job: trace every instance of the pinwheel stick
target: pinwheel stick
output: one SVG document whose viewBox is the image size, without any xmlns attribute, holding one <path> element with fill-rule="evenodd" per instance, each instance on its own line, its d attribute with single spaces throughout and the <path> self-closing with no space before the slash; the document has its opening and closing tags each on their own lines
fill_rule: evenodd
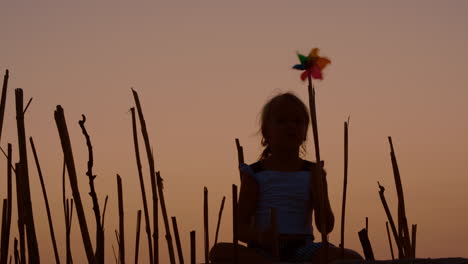
<svg viewBox="0 0 468 264">
<path fill-rule="evenodd" d="M 315 152 L 316 156 L 317 166 L 315 166 L 316 172 L 320 179 L 318 182 L 319 184 L 318 189 L 321 190 L 322 197 L 321 197 L 319 206 L 321 214 L 321 231 L 322 241 L 324 248 L 324 255 L 322 259 L 325 264 L 328 258 L 328 249 L 327 230 L 326 225 L 327 213 L 325 210 L 325 196 L 326 192 L 322 189 L 325 185 L 322 173 L 322 169 L 320 165 L 320 153 L 318 131 L 317 122 L 317 118 L 315 100 L 315 92 L 314 88 L 312 84 L 312 80 L 310 75 L 308 75 L 308 87 L 309 103 L 309 107 L 311 118 L 314 140 Z"/>
</svg>

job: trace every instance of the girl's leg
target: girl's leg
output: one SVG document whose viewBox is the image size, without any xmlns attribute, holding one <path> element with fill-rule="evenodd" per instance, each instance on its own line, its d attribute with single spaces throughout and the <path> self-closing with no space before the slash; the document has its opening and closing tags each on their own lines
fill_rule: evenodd
<svg viewBox="0 0 468 264">
<path fill-rule="evenodd" d="M 210 251 L 210 259 L 214 264 L 219 263 L 233 263 L 233 250 L 234 245 L 231 243 L 217 243 Z M 239 244 L 238 249 L 239 263 L 251 263 L 266 264 L 270 264 L 273 262 L 266 256 L 262 256 L 257 250 L 240 245 Z"/>
</svg>

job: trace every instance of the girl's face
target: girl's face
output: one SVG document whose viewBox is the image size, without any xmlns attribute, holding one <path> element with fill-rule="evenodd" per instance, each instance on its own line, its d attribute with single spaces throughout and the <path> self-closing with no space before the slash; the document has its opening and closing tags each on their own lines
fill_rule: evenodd
<svg viewBox="0 0 468 264">
<path fill-rule="evenodd" d="M 307 128 L 303 110 L 297 105 L 289 101 L 285 101 L 278 104 L 273 108 L 271 117 L 267 125 L 265 138 L 272 149 L 283 149 L 298 150 L 301 145 L 306 139 Z"/>
</svg>

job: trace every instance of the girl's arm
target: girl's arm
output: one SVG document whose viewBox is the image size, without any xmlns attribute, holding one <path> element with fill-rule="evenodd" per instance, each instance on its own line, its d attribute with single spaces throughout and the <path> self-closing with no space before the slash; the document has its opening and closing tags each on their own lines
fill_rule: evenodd
<svg viewBox="0 0 468 264">
<path fill-rule="evenodd" d="M 318 175 L 314 175 L 313 192 L 312 192 L 314 204 L 316 226 L 320 233 L 323 233 L 322 226 L 322 213 L 320 207 L 322 197 L 325 197 L 324 209 L 326 213 L 326 217 L 327 217 L 325 225 L 326 230 L 326 234 L 330 233 L 334 227 L 334 216 L 331 208 L 329 199 L 328 194 L 328 190 L 326 178 L 326 172 L 322 169 L 323 183 L 323 190 L 318 189 L 320 177 Z M 321 194 L 324 192 L 324 195 Z"/>
</svg>

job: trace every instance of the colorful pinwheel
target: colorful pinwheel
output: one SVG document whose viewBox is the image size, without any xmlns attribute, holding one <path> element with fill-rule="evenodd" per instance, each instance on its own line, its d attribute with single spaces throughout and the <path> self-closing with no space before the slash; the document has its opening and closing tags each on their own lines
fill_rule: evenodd
<svg viewBox="0 0 468 264">
<path fill-rule="evenodd" d="M 305 81 L 309 76 L 314 79 L 318 79 L 323 80 L 322 71 L 331 61 L 325 57 L 321 57 L 318 55 L 319 49 L 317 48 L 313 48 L 308 56 L 299 53 L 297 54 L 300 61 L 300 63 L 293 66 L 294 69 L 305 71 L 301 75 L 301 80 Z"/>
</svg>

